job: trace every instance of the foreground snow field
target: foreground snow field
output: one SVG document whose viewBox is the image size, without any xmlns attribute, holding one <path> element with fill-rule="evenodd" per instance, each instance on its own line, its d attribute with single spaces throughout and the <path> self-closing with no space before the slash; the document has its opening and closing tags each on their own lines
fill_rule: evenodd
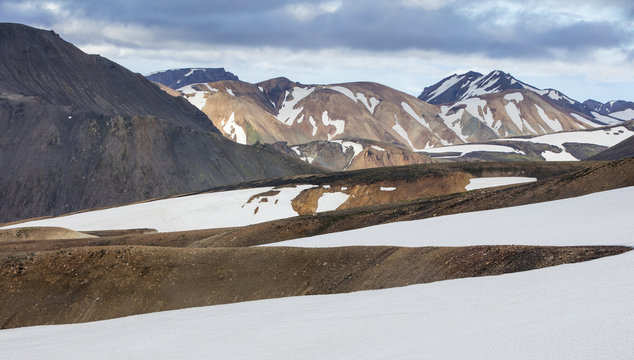
<svg viewBox="0 0 634 360">
<path fill-rule="evenodd" d="M 634 346 L 631 341 L 634 328 L 634 250 L 624 254 L 592 261 L 498 276 L 461 279 L 397 288 L 332 295 L 293 297 L 163 312 L 90 323 L 0 330 L 0 359 L 140 359 L 208 358 L 233 359 L 328 358 L 539 359 L 634 359 Z M 329 235 L 331 244 L 361 243 L 362 235 L 369 238 L 364 244 L 395 244 L 399 238 L 408 245 L 448 244 L 455 245 L 490 244 L 532 244 L 567 245 L 590 244 L 634 244 L 634 226 L 630 218 L 634 210 L 634 186 L 576 198 L 524 206 L 397 223 Z M 317 237 L 297 242 L 325 245 Z"/>
<path fill-rule="evenodd" d="M 634 313 L 630 307 L 634 302 L 634 251 L 621 255 L 588 262 L 498 276 L 451 280 L 407 287 L 332 295 L 293 297 L 163 312 L 83 324 L 30 327 L 0 331 L 0 358 L 5 359 L 292 359 L 421 359 L 634 359 L 634 348 L 631 337 L 634 332 Z"/>
<path fill-rule="evenodd" d="M 413 221 L 385 224 L 342 232 L 321 235 L 269 244 L 264 246 L 324 247 L 343 246 L 377 246 L 382 245 L 415 247 L 422 246 L 509 245 L 507 244 L 564 246 L 571 245 L 621 245 L 634 246 L 634 222 L 631 217 L 634 212 L 634 186 L 573 198 L 514 207 L 444 216 Z"/>
<path fill-rule="evenodd" d="M 291 207 L 291 201 L 303 190 L 314 187 L 314 185 L 299 185 L 295 187 L 278 188 L 279 194 L 259 197 L 248 203 L 249 199 L 253 196 L 271 191 L 273 187 L 237 190 L 199 194 L 146 202 L 52 218 L 27 222 L 7 227 L 57 226 L 81 231 L 142 228 L 152 228 L 161 232 L 178 231 L 241 226 L 278 219 L 297 216 L 299 214 Z M 320 211 L 334 210 L 326 205 Z M 264 198 L 268 199 L 264 202 L 260 202 Z"/>
<path fill-rule="evenodd" d="M 283 187 L 279 188 L 267 187 L 198 194 L 146 202 L 52 218 L 25 222 L 5 227 L 7 228 L 45 226 L 62 227 L 78 231 L 150 228 L 163 232 L 243 226 L 268 221 L 298 216 L 291 203 L 303 190 L 318 187 L 315 185 L 298 185 L 294 187 Z M 493 178 L 473 178 L 466 188 L 468 190 L 519 183 L 537 180 L 533 178 L 509 177 L 497 177 Z M 348 199 L 349 194 L 341 192 L 323 193 L 318 200 L 317 212 L 321 212 L 335 210 Z M 391 191 L 397 188 L 381 187 L 381 191 Z M 327 184 L 323 188 L 330 188 Z"/>
</svg>

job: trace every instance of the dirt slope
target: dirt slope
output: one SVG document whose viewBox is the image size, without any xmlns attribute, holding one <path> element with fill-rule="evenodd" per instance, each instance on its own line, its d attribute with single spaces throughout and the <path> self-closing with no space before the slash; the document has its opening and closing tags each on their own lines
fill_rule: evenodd
<svg viewBox="0 0 634 360">
<path fill-rule="evenodd" d="M 0 258 L 0 329 L 32 325 L 81 322 L 180 308 L 295 295 L 326 294 L 408 285 L 461 277 L 491 275 L 588 260 L 629 251 L 629 247 L 585 247 L 574 248 L 503 246 L 491 247 L 433 248 L 356 247 L 324 249 L 274 248 L 198 249 L 111 246 L 78 248 Z"/>
</svg>

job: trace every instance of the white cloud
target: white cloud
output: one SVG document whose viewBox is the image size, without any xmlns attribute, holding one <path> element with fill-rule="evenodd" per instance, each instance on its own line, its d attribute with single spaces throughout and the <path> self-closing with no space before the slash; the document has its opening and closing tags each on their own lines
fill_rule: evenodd
<svg viewBox="0 0 634 360">
<path fill-rule="evenodd" d="M 337 12 L 341 6 L 341 1 L 329 1 L 316 4 L 306 3 L 301 3 L 289 4 L 284 7 L 284 11 L 292 16 L 295 20 L 303 22 L 311 21 L 315 18 L 321 15 L 327 14 L 331 14 Z"/>
<path fill-rule="evenodd" d="M 616 51 L 603 51 L 574 62 L 568 60 L 504 59 L 494 59 L 481 54 L 457 55 L 434 51 L 410 50 L 385 53 L 339 48 L 333 49 L 297 50 L 273 47 L 257 47 L 216 46 L 212 48 L 198 44 L 175 42 L 161 44 L 161 49 L 125 48 L 113 45 L 95 44 L 81 46 L 83 51 L 101 54 L 137 72 L 146 73 L 153 71 L 178 67 L 223 67 L 239 76 L 243 81 L 256 82 L 279 76 L 285 76 L 292 80 L 308 84 L 323 84 L 356 81 L 374 81 L 417 96 L 423 87 L 428 86 L 453 73 L 473 70 L 485 73 L 495 69 L 503 70 L 538 87 L 553 87 L 581 101 L 591 97 L 603 101 L 626 98 L 633 93 L 634 69 L 627 58 Z"/>
<path fill-rule="evenodd" d="M 405 7 L 420 8 L 429 11 L 437 10 L 446 6 L 450 5 L 454 0 L 403 0 L 402 3 Z"/>
</svg>

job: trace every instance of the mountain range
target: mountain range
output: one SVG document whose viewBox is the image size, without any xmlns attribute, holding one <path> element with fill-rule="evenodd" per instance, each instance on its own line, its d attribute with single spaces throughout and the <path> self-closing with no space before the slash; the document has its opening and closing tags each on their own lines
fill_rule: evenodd
<svg viewBox="0 0 634 360">
<path fill-rule="evenodd" d="M 353 169 L 356 156 L 362 155 L 364 166 L 400 165 L 425 161 L 414 153 L 445 146 L 482 142 L 503 138 L 521 136 L 539 136 L 558 132 L 587 130 L 606 125 L 617 125 L 626 120 L 610 116 L 615 112 L 625 115 L 630 111 L 627 102 L 618 101 L 608 108 L 601 105 L 593 109 L 553 89 L 541 90 L 516 79 L 509 74 L 499 71 L 494 71 L 485 76 L 475 72 L 451 76 L 428 88 L 417 98 L 380 84 L 369 82 L 361 82 L 338 84 L 306 85 L 283 78 L 277 78 L 254 84 L 235 80 L 223 80 L 163 89 L 175 96 L 182 96 L 205 113 L 224 136 L 242 144 L 271 143 L 287 143 L 276 147 L 282 151 L 311 163 L 319 158 L 316 163 L 333 170 Z M 370 143 L 379 148 L 400 148 L 397 156 L 372 157 L 377 153 Z M 183 69 L 185 75 L 192 73 L 193 69 Z M 188 80 L 183 74 L 180 84 Z M 327 146 L 323 142 L 335 143 Z"/>
<path fill-rule="evenodd" d="M 0 28 L 0 156 L 2 167 L 0 178 L 0 222 L 30 217 L 61 214 L 88 208 L 100 207 L 201 190 L 215 186 L 249 180 L 319 171 L 305 163 L 283 155 L 268 147 L 247 147 L 225 139 L 204 114 L 182 98 L 169 96 L 148 80 L 99 55 L 87 55 L 52 32 L 17 24 L 1 23 Z"/>
</svg>

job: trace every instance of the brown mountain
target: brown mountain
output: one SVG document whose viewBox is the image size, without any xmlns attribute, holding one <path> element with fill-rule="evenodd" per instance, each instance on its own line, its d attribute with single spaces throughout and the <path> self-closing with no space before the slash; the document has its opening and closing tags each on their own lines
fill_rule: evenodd
<svg viewBox="0 0 634 360">
<path fill-rule="evenodd" d="M 169 96 L 143 77 L 97 55 L 87 55 L 54 33 L 16 24 L 1 23 L 0 28 L 0 162 L 3 170 L 0 176 L 0 222 L 29 217 L 60 214 L 81 209 L 119 204 L 156 197 L 205 189 L 213 186 L 241 181 L 313 171 L 307 164 L 283 156 L 268 147 L 245 147 L 225 139 L 204 114 L 180 97 Z"/>
<path fill-rule="evenodd" d="M 179 89 L 188 100 L 204 111 L 226 137 L 245 144 L 284 142 L 293 145 L 307 144 L 316 141 L 327 141 L 347 139 L 364 139 L 402 147 L 413 151 L 449 145 L 485 141 L 509 136 L 540 135 L 561 131 L 591 128 L 598 125 L 577 114 L 572 114 L 550 98 L 527 89 L 515 89 L 476 96 L 445 105 L 432 105 L 401 92 L 379 84 L 364 82 L 329 85 L 303 85 L 284 78 L 276 78 L 256 84 L 234 81 L 224 81 L 191 85 Z"/>
</svg>

